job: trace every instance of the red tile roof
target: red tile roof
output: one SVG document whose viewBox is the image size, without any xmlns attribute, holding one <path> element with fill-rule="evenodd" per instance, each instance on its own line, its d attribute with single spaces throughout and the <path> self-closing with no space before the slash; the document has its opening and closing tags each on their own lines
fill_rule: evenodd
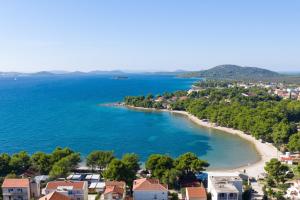
<svg viewBox="0 0 300 200">
<path fill-rule="evenodd" d="M 124 189 L 118 186 L 106 186 L 106 190 L 105 188 L 104 194 L 111 193 L 120 194 L 118 195 L 123 195 L 124 193 Z"/>
<path fill-rule="evenodd" d="M 45 196 L 40 198 L 39 200 L 70 200 L 72 199 L 60 193 L 55 191 L 56 192 L 53 192 Z"/>
<path fill-rule="evenodd" d="M 133 191 L 139 191 L 137 190 L 146 191 L 168 191 L 168 186 L 164 184 L 160 184 L 158 179 L 153 179 L 141 178 L 143 179 L 138 179 L 134 181 L 133 187 Z"/>
<path fill-rule="evenodd" d="M 54 190 L 58 188 L 56 187 L 63 186 L 73 186 L 73 188 L 78 190 L 79 189 L 83 189 L 84 187 L 85 182 L 83 181 L 51 181 L 50 183 L 49 181 L 46 187 L 46 189 L 49 189 Z"/>
<path fill-rule="evenodd" d="M 190 198 L 205 198 L 207 197 L 205 189 L 202 187 L 187 187 L 186 190 L 186 196 L 188 196 Z"/>
<path fill-rule="evenodd" d="M 29 189 L 29 179 L 13 179 L 5 178 L 5 179 L 2 185 L 2 188 L 8 188 L 13 187 L 26 188 L 28 187 Z"/>
<path fill-rule="evenodd" d="M 125 188 L 126 187 L 126 183 L 123 181 L 106 181 L 105 184 L 106 188 L 108 186 L 118 186 L 122 188 Z"/>
</svg>

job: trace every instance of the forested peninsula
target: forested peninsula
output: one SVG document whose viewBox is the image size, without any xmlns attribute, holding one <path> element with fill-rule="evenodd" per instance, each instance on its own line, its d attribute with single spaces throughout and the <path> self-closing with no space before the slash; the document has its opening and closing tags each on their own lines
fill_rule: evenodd
<svg viewBox="0 0 300 200">
<path fill-rule="evenodd" d="M 201 81 L 195 84 L 196 90 L 185 91 L 167 92 L 163 94 L 154 95 L 150 94 L 146 96 L 128 96 L 124 98 L 125 105 L 137 107 L 174 110 L 182 111 L 186 111 L 200 119 L 205 120 L 220 126 L 237 129 L 243 132 L 263 141 L 273 143 L 280 151 L 300 151 L 300 132 L 298 132 L 300 119 L 300 101 L 288 99 L 284 99 L 276 95 L 268 93 L 268 89 L 257 87 L 253 87 L 247 88 L 238 86 L 237 82 L 223 81 Z"/>
</svg>

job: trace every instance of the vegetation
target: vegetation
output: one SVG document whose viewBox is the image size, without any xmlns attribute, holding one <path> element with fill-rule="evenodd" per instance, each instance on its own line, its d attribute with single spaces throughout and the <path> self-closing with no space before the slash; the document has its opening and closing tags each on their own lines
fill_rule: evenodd
<svg viewBox="0 0 300 200">
<path fill-rule="evenodd" d="M 285 76 L 278 73 L 268 70 L 260 68 L 254 67 L 243 67 L 235 65 L 220 65 L 209 69 L 196 72 L 190 72 L 186 74 L 184 74 L 181 76 L 192 77 L 210 78 L 217 79 L 231 79 L 235 80 L 239 79 L 260 78 L 272 77 L 276 77 Z"/>
<path fill-rule="evenodd" d="M 132 186 L 134 178 L 135 180 L 136 178 L 136 174 L 139 169 L 140 169 L 139 160 L 138 156 L 135 154 L 125 154 L 122 158 L 121 160 L 115 158 L 109 163 L 107 168 L 104 172 L 103 175 L 106 179 L 111 180 L 125 181 L 127 185 Z"/>
<path fill-rule="evenodd" d="M 3 177 L 8 176 L 13 176 L 20 175 L 24 173 L 28 170 L 34 171 L 38 174 L 47 174 L 49 173 L 52 178 L 62 177 L 67 175 L 71 170 L 75 168 L 80 161 L 80 154 L 76 153 L 72 150 L 68 148 L 63 148 L 57 147 L 51 154 L 47 154 L 42 152 L 38 152 L 34 154 L 30 157 L 26 152 L 22 151 L 11 156 L 4 153 L 0 155 L 0 176 Z"/>
<path fill-rule="evenodd" d="M 276 159 L 271 159 L 270 161 L 266 163 L 265 168 L 266 171 L 268 175 L 266 181 L 266 183 L 263 189 L 267 197 L 278 199 L 284 199 L 284 194 L 288 186 L 289 185 L 284 183 L 287 179 L 287 173 L 289 169 L 287 165 L 281 164 L 281 162 Z"/>
<path fill-rule="evenodd" d="M 200 159 L 193 153 L 189 152 L 182 155 L 175 159 L 171 158 L 170 156 L 158 154 L 154 154 L 150 156 L 146 162 L 146 169 L 151 171 L 151 175 L 156 178 L 160 179 L 161 182 L 169 185 L 170 188 L 178 188 L 180 181 L 190 177 L 194 178 L 195 174 L 199 172 L 203 171 L 210 165 L 205 161 Z"/>
<path fill-rule="evenodd" d="M 250 134 L 256 138 L 265 141 L 274 143 L 278 148 L 287 149 L 291 151 L 295 151 L 300 149 L 300 133 L 297 133 L 297 125 L 300 121 L 300 101 L 290 100 L 283 100 L 277 96 L 271 95 L 264 89 L 255 87 L 248 89 L 237 87 L 227 87 L 223 88 L 215 87 L 208 87 L 197 92 L 193 92 L 188 95 L 184 92 L 169 93 L 162 95 L 163 99 L 160 103 L 162 105 L 168 104 L 164 108 L 168 108 L 172 110 L 182 110 L 190 113 L 201 119 L 207 119 L 211 122 L 221 126 L 233 128 L 243 131 L 248 134 Z M 125 104 L 133 106 L 137 106 L 155 108 L 155 99 L 148 98 L 140 96 L 141 97 L 125 97 Z M 213 86 L 213 81 L 203 85 L 209 86 Z M 226 82 L 222 82 L 218 85 L 229 84 Z"/>
<path fill-rule="evenodd" d="M 112 151 L 93 151 L 88 155 L 86 159 L 87 165 L 88 166 L 92 168 L 93 171 L 96 167 L 97 168 L 101 171 L 106 168 L 111 161 L 112 160 L 114 159 L 114 156 Z"/>
</svg>

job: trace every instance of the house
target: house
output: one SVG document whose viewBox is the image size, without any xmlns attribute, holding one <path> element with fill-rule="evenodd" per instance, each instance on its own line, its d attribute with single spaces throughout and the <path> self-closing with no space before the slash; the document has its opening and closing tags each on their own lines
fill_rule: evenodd
<svg viewBox="0 0 300 200">
<path fill-rule="evenodd" d="M 154 179 L 142 178 L 140 179 L 134 180 L 133 185 L 133 199 L 136 200 L 147 200 L 151 199 L 162 200 L 167 200 L 168 198 L 168 186 L 164 184 L 161 184 L 158 179 Z"/>
<path fill-rule="evenodd" d="M 290 152 L 286 152 L 285 154 L 280 156 L 280 160 L 282 163 L 291 165 L 300 163 L 300 154 L 291 154 Z"/>
<path fill-rule="evenodd" d="M 242 180 L 237 173 L 215 173 L 212 172 L 208 173 L 208 186 L 207 191 L 211 193 L 211 199 L 214 200 L 241 200 L 242 198 L 243 187 L 242 184 Z"/>
<path fill-rule="evenodd" d="M 55 192 L 50 193 L 47 195 L 43 197 L 39 198 L 39 200 L 70 200 L 72 199 L 67 196 L 58 192 L 54 191 Z"/>
<path fill-rule="evenodd" d="M 300 199 L 300 180 L 295 180 L 297 181 L 294 181 L 292 185 L 287 189 L 285 197 L 288 199 L 294 200 L 299 199 Z"/>
<path fill-rule="evenodd" d="M 13 179 L 5 178 L 3 184 L 2 183 L 2 188 L 3 200 L 30 200 L 30 184 L 29 179 Z"/>
<path fill-rule="evenodd" d="M 106 200 L 121 200 L 125 199 L 126 193 L 126 186 L 125 182 L 121 181 L 109 181 L 105 182 L 105 190 L 103 194 L 103 199 Z"/>
<path fill-rule="evenodd" d="M 88 198 L 88 183 L 85 181 L 50 181 L 52 182 L 48 182 L 46 187 L 45 190 L 45 194 L 47 195 L 55 191 L 65 195 L 66 196 L 67 196 L 72 200 L 87 200 Z"/>
<path fill-rule="evenodd" d="M 94 192 L 98 192 L 96 193 L 103 192 L 104 192 L 105 188 L 105 182 L 92 182 L 89 186 L 89 192 L 93 193 Z"/>
<path fill-rule="evenodd" d="M 188 187 L 186 188 L 185 189 L 185 200 L 207 200 L 207 196 L 206 191 L 204 187 Z"/>
<path fill-rule="evenodd" d="M 71 174 L 65 179 L 72 181 L 82 181 L 83 179 L 83 175 L 79 174 Z"/>
<path fill-rule="evenodd" d="M 87 181 L 88 181 L 89 185 L 91 183 L 99 182 L 100 180 L 100 174 L 90 174 L 86 175 L 84 180 Z"/>
</svg>

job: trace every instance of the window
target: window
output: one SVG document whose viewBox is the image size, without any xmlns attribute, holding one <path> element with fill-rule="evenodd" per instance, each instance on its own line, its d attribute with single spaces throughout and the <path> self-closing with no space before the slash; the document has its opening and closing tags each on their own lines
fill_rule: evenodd
<svg viewBox="0 0 300 200">
<path fill-rule="evenodd" d="M 8 189 L 8 192 L 13 192 L 13 189 Z"/>
<path fill-rule="evenodd" d="M 22 189 L 20 188 L 17 189 L 18 192 L 22 192 Z"/>
<path fill-rule="evenodd" d="M 219 193 L 218 195 L 218 199 L 221 200 L 227 199 L 227 194 L 225 193 Z"/>
</svg>

